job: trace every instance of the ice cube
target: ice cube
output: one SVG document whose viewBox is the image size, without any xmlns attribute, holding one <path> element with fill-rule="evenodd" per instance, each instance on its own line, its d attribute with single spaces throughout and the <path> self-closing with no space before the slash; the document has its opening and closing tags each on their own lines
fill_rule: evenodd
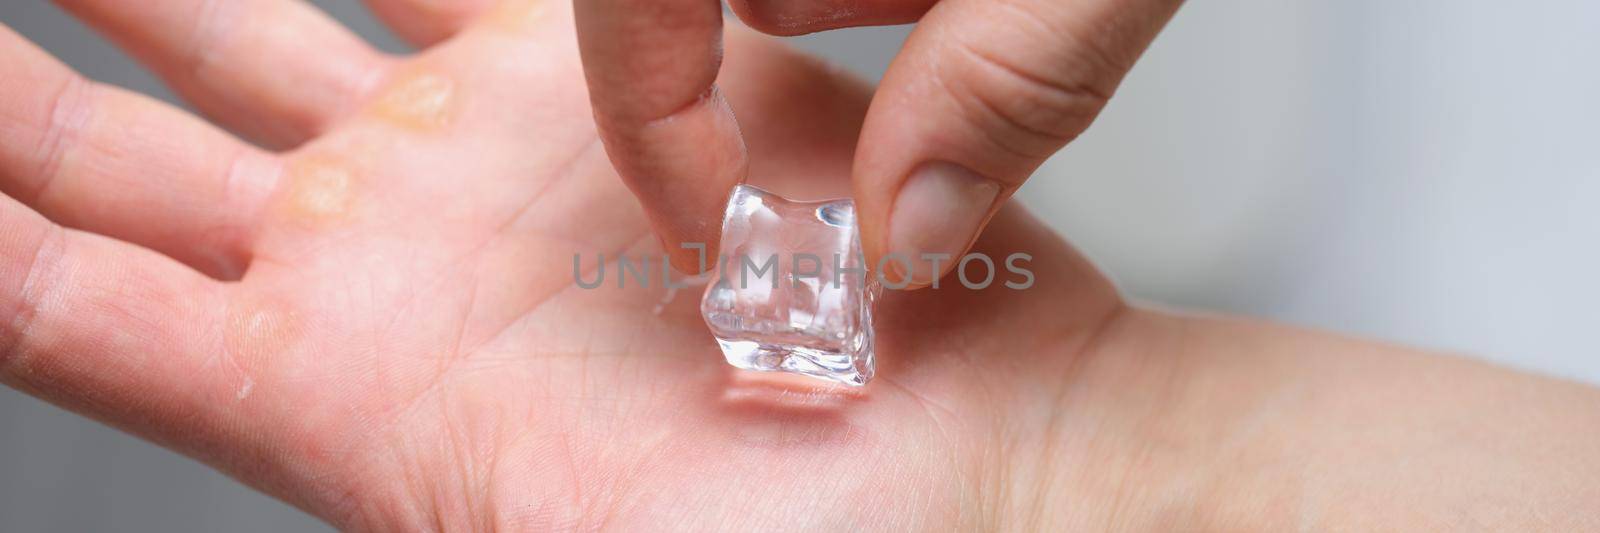
<svg viewBox="0 0 1600 533">
<path fill-rule="evenodd" d="M 795 202 L 752 186 L 738 185 L 732 193 L 724 216 L 718 265 L 703 297 L 701 311 L 730 365 L 746 370 L 790 372 L 857 386 L 866 384 L 874 375 L 873 305 L 881 290 L 875 275 L 867 272 L 855 220 L 853 202 L 847 199 L 816 202 Z"/>
</svg>

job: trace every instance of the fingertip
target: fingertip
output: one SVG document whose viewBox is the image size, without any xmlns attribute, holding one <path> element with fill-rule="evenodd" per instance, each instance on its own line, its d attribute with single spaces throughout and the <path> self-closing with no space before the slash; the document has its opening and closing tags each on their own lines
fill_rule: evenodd
<svg viewBox="0 0 1600 533">
<path fill-rule="evenodd" d="M 910 284 L 916 286 L 929 285 L 947 273 L 959 258 L 967 252 L 994 210 L 1003 190 L 1000 183 L 957 164 L 943 161 L 930 161 L 918 165 L 909 175 L 896 194 L 888 219 L 886 259 L 901 265 Z"/>
<path fill-rule="evenodd" d="M 1137 56 L 1175 7 L 1162 0 L 1135 0 L 1131 2 L 1054 2 L 1042 0 L 1000 4 L 984 0 L 946 0 L 929 10 L 888 69 L 875 93 L 858 144 L 852 172 L 865 252 L 875 265 L 895 254 L 921 260 L 920 254 L 949 254 L 952 263 L 966 253 L 1001 201 L 1028 179 L 1044 161 L 1086 129 L 1106 103 L 1131 61 L 1106 61 L 1107 54 Z M 954 265 L 933 266 L 919 262 L 911 271 L 914 286 L 948 273 Z"/>
<path fill-rule="evenodd" d="M 850 27 L 904 24 L 915 22 L 938 0 L 813 0 L 805 1 L 783 0 L 729 0 L 729 5 L 740 20 L 752 28 L 767 34 L 781 36 L 793 36 Z"/>
<path fill-rule="evenodd" d="M 716 263 L 713 259 L 718 252 L 719 248 L 715 242 L 708 242 L 702 243 L 696 242 L 686 243 L 681 241 L 676 243 L 663 242 L 663 246 L 667 251 L 667 257 L 673 269 L 678 273 L 690 276 L 697 276 L 708 272 L 713 269 Z M 687 243 L 691 246 L 683 246 Z"/>
</svg>

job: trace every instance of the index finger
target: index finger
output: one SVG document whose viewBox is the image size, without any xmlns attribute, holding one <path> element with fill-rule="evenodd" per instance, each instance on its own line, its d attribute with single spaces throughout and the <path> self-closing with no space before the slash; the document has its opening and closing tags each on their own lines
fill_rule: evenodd
<svg viewBox="0 0 1600 533">
<path fill-rule="evenodd" d="M 613 165 L 643 205 L 653 227 L 679 271 L 698 272 L 699 252 L 678 246 L 683 243 L 703 243 L 708 257 L 715 257 L 725 201 L 733 186 L 745 177 L 747 162 L 745 147 L 729 105 L 718 91 L 715 82 L 722 58 L 722 10 L 719 0 L 574 0 L 580 50 L 598 130 Z"/>
</svg>

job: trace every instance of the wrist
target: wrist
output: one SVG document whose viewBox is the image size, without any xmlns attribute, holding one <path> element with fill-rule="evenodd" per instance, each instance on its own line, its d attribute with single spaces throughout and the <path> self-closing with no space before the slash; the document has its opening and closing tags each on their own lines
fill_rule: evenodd
<svg viewBox="0 0 1600 533">
<path fill-rule="evenodd" d="M 1147 310 L 1125 308 L 1111 314 L 1074 355 L 1053 398 L 1039 400 L 1038 411 L 1046 412 L 1031 432 L 1024 432 L 1014 448 L 1021 451 L 1012 463 L 1006 493 L 1022 495 L 1007 503 L 1008 527 L 1022 529 L 1104 530 L 1109 529 L 1156 530 L 1179 528 L 1213 512 L 1206 509 L 1208 497 L 1217 493 L 1216 473 L 1227 471 L 1216 452 L 1223 422 L 1216 416 L 1228 402 L 1212 388 L 1221 384 L 1207 370 L 1192 365 L 1186 338 L 1190 320 Z"/>
</svg>

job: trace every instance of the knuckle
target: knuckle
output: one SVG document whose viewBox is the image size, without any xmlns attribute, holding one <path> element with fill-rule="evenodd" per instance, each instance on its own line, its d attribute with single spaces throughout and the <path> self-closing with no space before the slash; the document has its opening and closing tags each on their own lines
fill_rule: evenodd
<svg viewBox="0 0 1600 533">
<path fill-rule="evenodd" d="M 1096 69 L 1083 69 L 1082 73 L 1067 69 L 1047 70 L 1010 61 L 1002 55 L 969 45 L 957 45 L 956 64 L 939 72 L 946 77 L 942 82 L 979 128 L 987 133 L 996 145 L 1025 157 L 1041 159 L 1054 153 L 1084 131 L 1108 102 L 1111 92 Z"/>
<path fill-rule="evenodd" d="M 23 367 L 27 341 L 40 305 L 47 297 L 46 293 L 54 284 L 55 268 L 59 263 L 64 235 L 58 226 L 48 225 L 49 230 L 44 233 L 30 253 L 20 255 L 26 262 L 21 265 L 20 284 L 12 298 L 1 298 L 0 317 L 0 343 L 0 374 L 15 374 Z M 8 304 L 5 300 L 15 300 Z"/>
<path fill-rule="evenodd" d="M 205 0 L 200 3 L 190 26 L 184 51 L 185 70 L 194 77 L 204 79 L 212 70 L 220 67 L 221 49 L 225 44 L 225 39 L 231 32 L 225 27 L 235 14 L 226 10 L 238 7 L 225 0 Z"/>
<path fill-rule="evenodd" d="M 85 79 L 75 74 L 68 77 L 52 99 L 49 120 L 36 150 L 38 164 L 34 173 L 38 180 L 25 194 L 19 195 L 19 199 L 32 203 L 38 202 L 45 194 L 60 172 L 61 167 L 88 120 L 93 108 L 93 85 Z"/>
</svg>

